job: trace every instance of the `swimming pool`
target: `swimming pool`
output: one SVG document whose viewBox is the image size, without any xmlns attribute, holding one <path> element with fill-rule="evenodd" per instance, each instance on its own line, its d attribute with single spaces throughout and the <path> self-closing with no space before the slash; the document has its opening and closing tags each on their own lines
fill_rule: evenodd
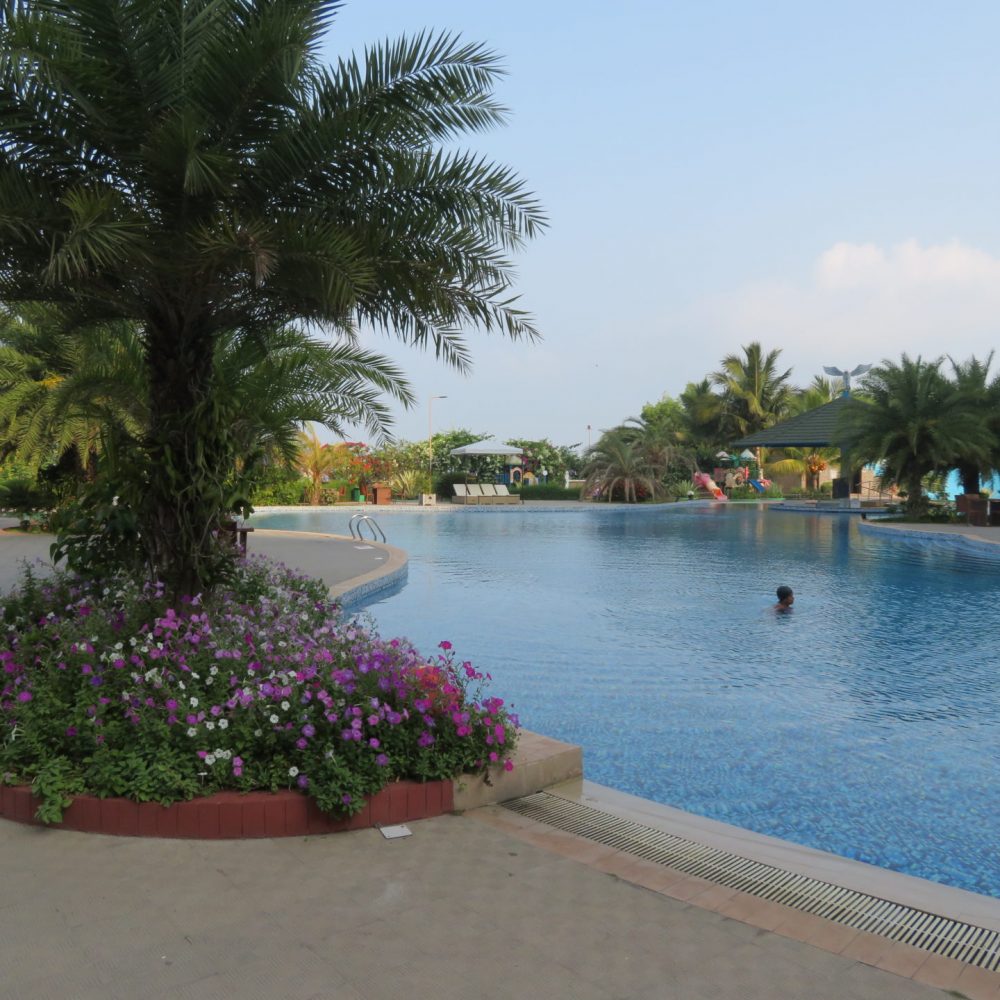
<svg viewBox="0 0 1000 1000">
<path fill-rule="evenodd" d="M 894 543 L 860 532 L 854 518 L 680 504 L 636 509 L 585 507 L 575 510 L 477 509 L 376 513 L 391 542 L 411 554 L 408 584 L 376 599 L 367 607 L 383 634 L 405 635 L 430 655 L 444 638 L 494 677 L 494 692 L 514 702 L 524 726 L 583 746 L 588 779 L 728 823 L 951 885 L 1000 897 L 1000 643 L 1000 558 L 920 542 Z M 346 532 L 347 513 L 319 511 L 255 516 L 257 526 Z M 779 582 L 793 585 L 797 600 L 791 616 L 773 614 L 773 592 Z"/>
</svg>

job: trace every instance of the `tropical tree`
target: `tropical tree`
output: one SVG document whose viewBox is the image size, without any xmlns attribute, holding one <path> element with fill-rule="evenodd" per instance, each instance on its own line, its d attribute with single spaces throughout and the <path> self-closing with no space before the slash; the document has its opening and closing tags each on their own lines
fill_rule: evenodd
<svg viewBox="0 0 1000 1000">
<path fill-rule="evenodd" d="M 906 506 L 911 514 L 918 515 L 927 508 L 923 482 L 928 475 L 945 471 L 953 466 L 955 455 L 961 453 L 985 461 L 997 442 L 968 396 L 957 390 L 941 372 L 942 358 L 925 362 L 920 356 L 913 360 L 904 354 L 899 364 L 886 359 L 865 378 L 865 396 L 852 396 L 844 410 L 839 431 L 844 450 L 854 462 L 875 463 L 881 467 L 881 478 L 884 483 L 896 483 L 907 492 Z"/>
<path fill-rule="evenodd" d="M 683 433 L 686 441 L 702 460 L 706 461 L 718 451 L 723 442 L 723 431 L 722 427 L 723 405 L 721 396 L 713 390 L 711 381 L 707 377 L 697 383 L 688 383 L 679 399 L 684 414 L 683 425 Z"/>
<path fill-rule="evenodd" d="M 297 469 L 311 481 L 308 493 L 309 502 L 314 505 L 319 505 L 321 498 L 321 493 L 324 479 L 328 477 L 336 465 L 337 457 L 336 451 L 320 440 L 315 431 L 311 429 L 298 432 L 299 447 L 296 462 Z"/>
<path fill-rule="evenodd" d="M 662 491 L 660 477 L 663 470 L 650 457 L 642 446 L 637 444 L 619 427 L 605 433 L 588 453 L 584 469 L 585 483 L 583 489 L 585 495 L 598 495 L 611 501 L 615 495 L 621 495 L 626 503 L 638 502 L 641 493 L 656 498 Z"/>
<path fill-rule="evenodd" d="M 655 403 L 645 404 L 640 412 L 640 416 L 643 426 L 656 433 L 657 437 L 666 443 L 680 444 L 688 439 L 685 407 L 680 400 L 664 395 Z"/>
<path fill-rule="evenodd" d="M 760 342 L 752 342 L 742 348 L 743 355 L 727 355 L 722 361 L 720 370 L 711 375 L 711 382 L 721 390 L 721 427 L 724 438 L 737 439 L 770 427 L 786 416 L 794 392 L 789 382 L 791 368 L 779 373 L 777 362 L 781 352 L 778 348 L 765 354 Z"/>
<path fill-rule="evenodd" d="M 949 356 L 955 389 L 978 414 L 981 422 L 989 429 L 995 440 L 1000 441 L 1000 375 L 990 380 L 989 371 L 994 355 L 992 350 L 982 362 L 974 356 L 964 362 L 957 362 Z M 1000 468 L 1000 454 L 995 447 L 989 456 L 985 456 L 975 450 L 968 450 L 961 445 L 955 457 L 955 464 L 965 493 L 978 493 L 982 481 L 992 478 L 993 470 Z"/>
<path fill-rule="evenodd" d="M 93 475 L 102 446 L 102 428 L 109 423 L 119 424 L 135 435 L 143 425 L 143 394 L 134 381 L 141 370 L 139 342 L 129 335 L 129 325 L 120 321 L 69 333 L 58 310 L 36 306 L 17 311 L 5 310 L 0 316 L 0 453 L 12 454 L 36 475 L 40 468 L 69 460 L 80 478 Z"/>
<path fill-rule="evenodd" d="M 60 331 L 57 310 L 35 309 L 37 320 L 23 335 L 24 323 L 9 324 L 15 333 L 7 336 L 0 325 L 0 433 L 23 460 L 31 463 L 35 471 L 69 449 L 93 472 L 110 436 L 115 436 L 115 454 L 133 454 L 150 426 L 149 397 L 140 336 L 136 324 L 120 321 L 68 335 Z M 300 429 L 307 421 L 321 424 L 335 434 L 342 434 L 346 423 L 366 426 L 375 436 L 384 437 L 391 419 L 382 398 L 387 394 L 408 405 L 413 397 L 399 370 L 388 360 L 347 340 L 331 344 L 291 327 L 270 332 L 266 340 L 233 332 L 218 338 L 213 361 L 217 393 L 231 404 L 234 416 L 229 428 L 233 463 L 228 472 L 231 495 L 245 497 L 258 468 L 270 464 L 296 465 Z M 17 349 L 16 342 L 44 352 L 43 359 Z M 105 462 L 104 473 L 120 480 L 124 470 L 108 468 Z"/>
<path fill-rule="evenodd" d="M 521 339 L 537 335 L 531 321 L 513 302 L 510 253 L 545 224 L 537 204 L 510 170 L 455 147 L 457 138 L 501 123 L 505 114 L 491 93 L 501 67 L 495 54 L 447 35 L 424 34 L 370 50 L 363 64 L 349 57 L 330 69 L 319 63 L 320 44 L 340 4 L 337 0 L 188 0 L 5 0 L 0 37 L 0 300 L 61 302 L 76 329 L 118 319 L 138 323 L 149 394 L 150 425 L 132 465 L 141 484 L 138 513 L 156 572 L 175 590 L 198 590 L 224 573 L 229 560 L 213 538 L 227 501 L 226 480 L 235 445 L 229 430 L 239 413 L 219 392 L 213 359 L 220 338 L 236 334 L 263 339 L 297 320 L 346 333 L 365 323 L 435 352 L 461 369 L 469 362 L 460 329 L 468 324 Z"/>
</svg>

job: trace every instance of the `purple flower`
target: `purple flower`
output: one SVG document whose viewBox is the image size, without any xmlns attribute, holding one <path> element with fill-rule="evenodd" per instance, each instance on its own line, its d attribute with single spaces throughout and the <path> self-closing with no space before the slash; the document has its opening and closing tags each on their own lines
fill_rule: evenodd
<svg viewBox="0 0 1000 1000">
<path fill-rule="evenodd" d="M 309 785 L 309 780 L 307 776 L 301 773 L 296 779 L 296 783 L 300 789 L 306 789 Z"/>
<path fill-rule="evenodd" d="M 314 726 L 308 723 L 303 726 L 301 732 L 305 737 L 310 738 L 314 736 L 316 731 Z"/>
<path fill-rule="evenodd" d="M 378 766 L 387 766 L 389 762 L 388 756 L 384 753 L 379 753 L 376 758 L 375 761 Z"/>
<path fill-rule="evenodd" d="M 33 694 L 29 691 L 25 690 L 20 692 L 17 697 L 17 700 L 24 703 L 29 702 L 33 700 Z"/>
</svg>

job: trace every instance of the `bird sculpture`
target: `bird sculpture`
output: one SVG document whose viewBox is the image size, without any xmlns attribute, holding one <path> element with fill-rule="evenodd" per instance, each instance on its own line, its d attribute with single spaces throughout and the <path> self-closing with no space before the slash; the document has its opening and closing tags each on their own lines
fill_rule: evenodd
<svg viewBox="0 0 1000 1000">
<path fill-rule="evenodd" d="M 824 372 L 829 375 L 843 378 L 844 382 L 843 393 L 848 394 L 850 390 L 850 379 L 867 373 L 873 366 L 869 364 L 867 365 L 860 365 L 849 371 L 840 369 L 833 367 L 824 366 Z"/>
</svg>

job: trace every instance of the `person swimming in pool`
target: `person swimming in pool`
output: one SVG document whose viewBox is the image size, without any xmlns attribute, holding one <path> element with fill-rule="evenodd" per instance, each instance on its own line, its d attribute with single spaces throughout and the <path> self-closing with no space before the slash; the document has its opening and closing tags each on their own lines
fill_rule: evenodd
<svg viewBox="0 0 1000 1000">
<path fill-rule="evenodd" d="M 774 608 L 775 612 L 782 613 L 791 611 L 794 600 L 794 595 L 791 587 L 786 585 L 782 585 L 777 588 L 776 593 L 778 600 Z"/>
</svg>

